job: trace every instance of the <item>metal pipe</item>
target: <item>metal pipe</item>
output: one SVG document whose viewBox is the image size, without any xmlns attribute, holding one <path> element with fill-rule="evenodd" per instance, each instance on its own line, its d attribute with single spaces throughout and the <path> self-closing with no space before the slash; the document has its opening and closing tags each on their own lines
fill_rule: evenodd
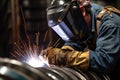
<svg viewBox="0 0 120 80">
<path fill-rule="evenodd" d="M 90 71 L 86 72 L 83 72 L 79 70 L 71 69 L 73 68 L 64 67 L 60 67 L 54 66 L 44 67 L 34 68 L 22 62 L 16 60 L 3 58 L 0 58 L 0 79 L 5 80 L 110 80 L 108 76 L 105 74 L 98 74 L 94 72 Z"/>
<path fill-rule="evenodd" d="M 16 60 L 6 58 L 2 59 L 4 58 L 0 58 L 0 80 L 10 80 L 8 79 L 13 80 L 52 80 L 52 79 L 46 76 L 41 72 L 34 68 L 26 64 Z"/>
</svg>

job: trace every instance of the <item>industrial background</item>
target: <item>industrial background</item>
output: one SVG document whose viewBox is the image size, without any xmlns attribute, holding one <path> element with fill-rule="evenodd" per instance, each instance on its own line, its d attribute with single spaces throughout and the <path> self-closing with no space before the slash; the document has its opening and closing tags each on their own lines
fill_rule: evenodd
<svg viewBox="0 0 120 80">
<path fill-rule="evenodd" d="M 36 53 L 40 51 L 38 50 L 44 49 L 50 46 L 55 47 L 61 47 L 64 43 L 64 41 L 53 31 L 49 27 L 47 23 L 46 9 L 50 4 L 51 0 L 0 0 L 0 80 L 110 80 L 108 76 L 105 74 L 101 74 L 89 71 L 85 73 L 79 70 L 71 69 L 73 68 L 64 67 L 50 66 L 46 64 L 43 65 L 43 67 L 37 69 L 29 66 L 28 65 L 18 61 L 9 58 L 21 58 L 24 62 L 24 58 L 26 61 L 26 56 L 22 55 L 26 53 L 28 58 L 32 55 L 36 57 Z M 109 4 L 113 5 L 119 9 L 120 9 L 120 1 L 118 0 L 105 0 L 106 2 L 109 1 L 111 2 L 107 4 Z M 101 3 L 101 0 L 93 0 L 94 3 L 105 5 L 104 3 Z M 32 65 L 38 65 L 41 63 L 39 62 L 32 62 Z M 33 53 L 31 53 L 29 55 L 29 51 Z M 14 56 L 14 53 L 18 55 Z"/>
<path fill-rule="evenodd" d="M 60 39 L 58 38 L 58 35 L 54 34 L 55 35 L 57 36 L 55 39 L 55 36 L 53 40 L 53 33 L 55 33 L 49 29 L 48 25 L 47 25 L 46 8 L 47 8 L 51 1 L 52 0 L 0 0 L 0 56 L 3 57 L 9 57 L 11 56 L 10 53 L 13 49 L 14 48 L 14 44 L 20 44 L 21 41 L 25 41 L 27 44 L 28 40 L 32 43 L 35 43 L 36 45 L 40 45 L 48 46 L 48 44 L 53 45 L 56 40 Z M 44 37 L 45 39 L 45 40 L 43 39 Z M 29 36 L 29 40 L 28 38 Z"/>
<path fill-rule="evenodd" d="M 28 40 L 32 43 L 37 44 L 35 45 L 40 46 L 44 48 L 48 46 L 56 44 L 57 45 L 55 46 L 59 47 L 61 46 L 63 42 L 56 33 L 55 33 L 49 28 L 47 24 L 46 9 L 50 4 L 51 0 L 0 0 L 0 56 L 3 57 L 10 57 L 10 54 L 13 49 L 14 51 L 14 44 L 20 44 L 21 41 L 25 41 L 27 44 Z M 118 0 L 116 4 L 113 0 L 112 4 L 117 7 L 120 8 L 120 4 L 119 0 Z M 100 0 L 93 0 L 97 3 L 103 4 L 104 6 L 104 3 L 100 3 Z M 57 40 L 59 44 L 54 43 L 57 42 Z M 45 37 L 45 41 L 44 39 Z"/>
</svg>

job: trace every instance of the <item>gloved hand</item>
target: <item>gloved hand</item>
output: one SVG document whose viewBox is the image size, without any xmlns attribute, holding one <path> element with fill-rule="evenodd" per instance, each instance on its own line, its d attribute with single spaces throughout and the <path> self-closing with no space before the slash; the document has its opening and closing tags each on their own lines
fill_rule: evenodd
<svg viewBox="0 0 120 80">
<path fill-rule="evenodd" d="M 51 47 L 46 49 L 42 51 L 42 54 L 47 57 L 50 64 L 52 64 L 60 66 L 67 66 L 83 70 L 87 70 L 89 66 L 89 63 L 90 59 L 89 61 L 90 50 L 86 51 L 87 52 L 77 51 L 75 50 L 69 46 L 64 46 L 61 48 L 51 48 Z"/>
<path fill-rule="evenodd" d="M 46 49 L 41 51 L 41 57 L 42 55 L 44 59 L 48 60 L 49 64 L 55 64 L 55 54 L 53 53 L 53 49 L 54 48 L 50 47 Z"/>
<path fill-rule="evenodd" d="M 65 65 L 65 58 L 64 58 L 66 54 L 63 53 L 64 51 L 65 50 L 61 50 L 60 48 L 54 48 L 50 47 L 46 49 L 41 51 L 41 55 L 46 59 L 48 60 L 49 64 L 58 65 L 58 66 Z"/>
</svg>

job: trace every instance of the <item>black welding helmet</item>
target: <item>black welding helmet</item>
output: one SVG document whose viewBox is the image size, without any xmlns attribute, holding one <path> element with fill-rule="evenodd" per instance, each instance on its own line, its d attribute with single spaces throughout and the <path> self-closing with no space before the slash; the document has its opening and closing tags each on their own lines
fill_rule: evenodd
<svg viewBox="0 0 120 80">
<path fill-rule="evenodd" d="M 81 41 L 85 41 L 88 37 L 88 30 L 87 25 L 85 21 L 81 11 L 79 7 L 79 3 L 77 1 L 65 0 L 53 0 L 51 4 L 47 9 L 47 18 L 49 27 L 50 27 L 65 41 L 74 41 L 78 40 Z"/>
</svg>

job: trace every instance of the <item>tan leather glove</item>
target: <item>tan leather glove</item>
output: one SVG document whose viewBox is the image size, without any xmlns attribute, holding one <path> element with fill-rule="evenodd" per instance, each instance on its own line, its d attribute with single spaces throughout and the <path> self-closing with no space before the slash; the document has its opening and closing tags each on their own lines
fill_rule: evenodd
<svg viewBox="0 0 120 80">
<path fill-rule="evenodd" d="M 86 52 L 78 51 L 75 50 L 69 46 L 64 46 L 61 48 L 49 48 L 44 51 L 43 52 L 44 56 L 45 54 L 46 56 L 47 57 L 50 64 L 52 64 L 60 66 L 67 66 L 79 69 L 84 70 L 84 71 L 88 69 L 90 61 L 90 50 L 84 51 Z"/>
</svg>

